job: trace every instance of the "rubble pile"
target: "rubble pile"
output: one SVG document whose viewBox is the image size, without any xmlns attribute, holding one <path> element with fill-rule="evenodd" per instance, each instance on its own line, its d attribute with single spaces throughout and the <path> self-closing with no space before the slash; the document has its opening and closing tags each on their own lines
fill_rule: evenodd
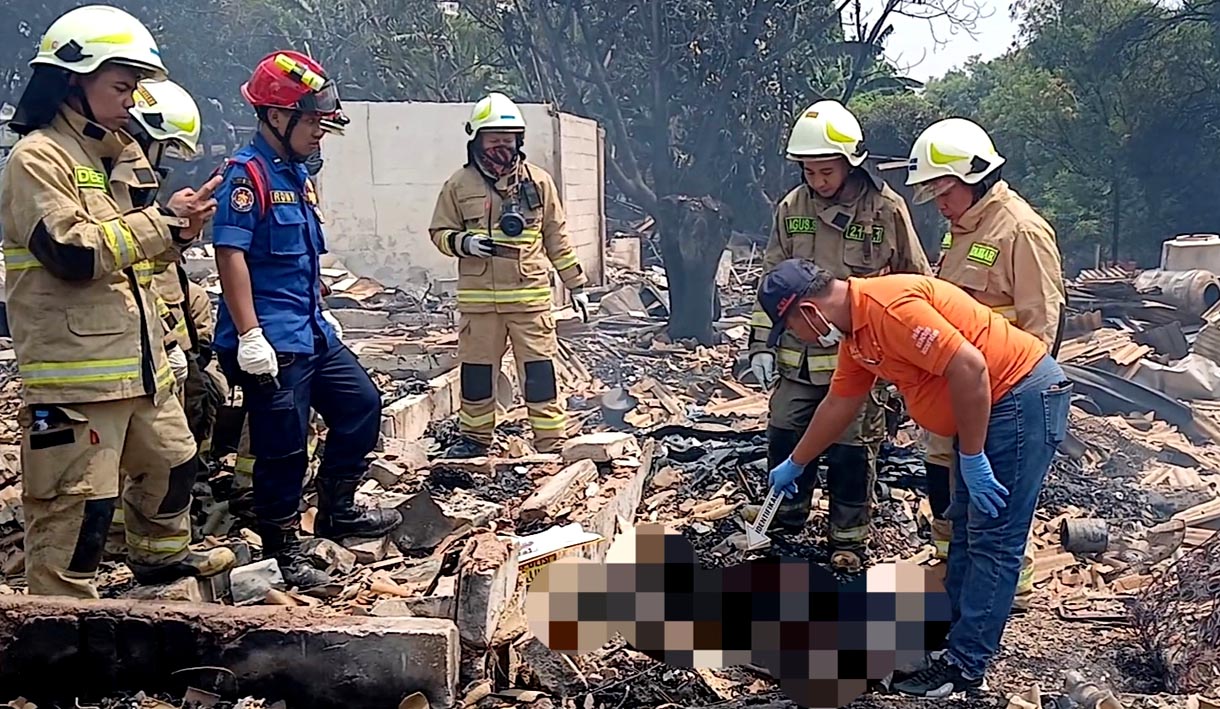
<svg viewBox="0 0 1220 709">
<path fill-rule="evenodd" d="M 261 542 L 250 526 L 248 489 L 237 480 L 232 444 L 196 488 L 195 537 L 201 544 L 230 546 L 241 566 L 221 579 L 136 589 L 122 560 L 104 561 L 99 587 L 113 603 L 188 601 L 225 613 L 258 614 L 288 607 L 305 619 L 286 624 L 274 642 L 306 646 L 317 633 L 336 672 L 374 662 L 356 650 L 368 628 L 395 628 L 412 656 L 444 657 L 425 669 L 430 694 L 407 707 L 790 707 L 767 672 L 750 666 L 696 671 L 667 667 L 616 641 L 587 656 L 568 658 L 551 653 L 529 634 L 523 613 L 523 591 L 542 565 L 567 554 L 599 561 L 624 523 L 661 521 L 683 532 L 706 566 L 724 567 L 762 556 L 790 556 L 828 563 L 826 500 L 818 490 L 809 526 L 798 534 L 772 534 L 769 548 L 746 551 L 745 527 L 766 494 L 766 395 L 750 377 L 745 355 L 760 254 L 750 243 L 727 251 L 717 276 L 721 300 L 713 344 L 670 340 L 665 333 L 669 299 L 663 270 L 641 258 L 639 237 L 621 234 L 609 248 L 606 284 L 588 289 L 594 308 L 589 323 L 567 308 L 555 313 L 561 339 L 556 371 L 569 402 L 569 442 L 561 454 L 539 455 L 531 446 L 517 367 L 509 357 L 497 382 L 499 444 L 486 459 L 446 460 L 442 451 L 457 438 L 458 378 L 453 294 L 440 289 L 390 289 L 328 260 L 323 275 L 344 339 L 370 371 L 384 394 L 382 437 L 358 501 L 401 511 L 405 522 L 383 539 L 307 543 L 313 562 L 338 580 L 330 587 L 305 591 L 287 587 L 275 563 L 261 560 Z M 1220 497 L 1220 309 L 1164 276 L 1088 271 L 1070 285 L 1071 312 L 1059 357 L 1076 386 L 1069 431 L 1044 486 L 1034 526 L 1035 606 L 1011 621 L 991 685 L 1024 709 L 1041 706 L 1037 687 L 1058 687 L 1063 661 L 1097 682 L 1104 674 L 1124 707 L 1188 707 L 1180 692 L 1220 693 L 1208 648 L 1216 646 Z M 891 417 L 891 438 L 880 448 L 869 562 L 905 561 L 944 571 L 933 555 L 921 436 L 913 424 Z M 0 429 L 0 559 L 8 598 L 23 593 L 18 435 L 14 413 Z M 210 700 L 198 694 L 123 695 L 99 706 L 260 706 L 226 688 Z M 0 347 L 0 406 L 15 413 L 19 385 L 10 348 Z M 187 260 L 192 274 L 218 293 L 208 252 Z M 302 526 L 311 533 L 317 497 L 307 485 Z M 906 706 L 888 695 L 866 695 L 857 706 Z M 320 428 L 315 463 L 325 448 L 326 429 Z"/>
<path fill-rule="evenodd" d="M 1142 643 L 1165 674 L 1169 690 L 1176 693 L 1206 692 L 1215 688 L 1220 680 L 1220 596 L 1217 592 L 1217 582 L 1220 578 L 1220 536 L 1211 536 L 1208 541 L 1180 559 L 1148 586 L 1135 605 L 1134 620 Z"/>
</svg>

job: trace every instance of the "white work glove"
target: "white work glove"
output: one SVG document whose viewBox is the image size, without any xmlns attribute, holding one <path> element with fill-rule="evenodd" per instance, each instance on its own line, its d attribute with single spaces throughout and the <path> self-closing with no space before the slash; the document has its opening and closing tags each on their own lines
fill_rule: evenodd
<svg viewBox="0 0 1220 709">
<path fill-rule="evenodd" d="M 168 361 L 175 378 L 179 383 L 183 382 L 187 378 L 189 369 L 187 355 L 176 342 L 168 349 L 167 355 Z"/>
<path fill-rule="evenodd" d="M 323 310 L 322 313 L 323 319 L 327 321 L 331 325 L 335 332 L 338 339 L 343 340 L 343 329 L 338 320 L 329 310 Z"/>
<path fill-rule="evenodd" d="M 750 359 L 750 368 L 760 386 L 765 390 L 770 388 L 774 382 L 776 377 L 776 372 L 775 355 L 770 352 L 762 351 L 754 354 Z"/>
<path fill-rule="evenodd" d="M 255 327 L 239 337 L 238 362 L 240 369 L 252 375 L 269 375 L 273 377 L 278 375 L 278 361 L 275 351 L 265 337 L 261 328 Z"/>
<path fill-rule="evenodd" d="M 463 233 L 461 237 L 458 250 L 460 255 L 469 257 L 482 258 L 490 257 L 493 253 L 494 248 L 492 239 L 489 236 L 469 233 Z"/>
<path fill-rule="evenodd" d="M 590 303 L 588 295 L 582 291 L 578 290 L 572 293 L 573 302 L 576 309 L 581 315 L 583 321 L 587 323 L 589 320 L 589 311 Z"/>
</svg>

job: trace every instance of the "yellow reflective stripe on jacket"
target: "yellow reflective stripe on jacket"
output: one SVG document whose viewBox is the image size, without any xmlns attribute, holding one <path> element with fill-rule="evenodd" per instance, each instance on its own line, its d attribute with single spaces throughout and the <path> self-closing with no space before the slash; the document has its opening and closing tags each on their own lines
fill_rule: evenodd
<svg viewBox="0 0 1220 709">
<path fill-rule="evenodd" d="M 1002 316 L 1011 323 L 1015 324 L 1017 319 L 1017 314 L 1014 306 L 1009 305 L 1007 306 L 992 306 L 992 311 Z"/>
<path fill-rule="evenodd" d="M 447 230 L 440 232 L 436 240 L 436 243 L 440 251 L 447 256 L 457 257 L 457 254 L 453 253 L 449 246 L 451 237 L 462 232 L 455 230 Z"/>
<path fill-rule="evenodd" d="M 808 368 L 810 372 L 819 371 L 833 371 L 837 365 L 837 354 L 832 355 L 809 355 L 807 359 Z M 776 359 L 783 365 L 790 367 L 799 368 L 801 364 L 802 351 L 785 348 L 779 348 Z"/>
<path fill-rule="evenodd" d="M 533 429 L 549 431 L 556 430 L 562 430 L 566 428 L 566 418 L 563 414 L 554 417 L 536 416 L 530 415 L 529 421 Z"/>
<path fill-rule="evenodd" d="M 41 264 L 36 258 L 28 249 L 17 247 L 8 247 L 3 250 L 6 266 L 10 270 L 16 271 L 42 268 Z"/>
<path fill-rule="evenodd" d="M 81 383 L 108 382 L 139 379 L 141 375 L 139 358 L 124 358 L 118 359 L 65 362 L 33 362 L 18 366 L 26 387 L 53 386 Z"/>
<path fill-rule="evenodd" d="M 575 253 L 571 251 L 568 251 L 553 262 L 554 268 L 558 271 L 562 271 L 573 267 L 577 265 L 579 261 Z"/>
<path fill-rule="evenodd" d="M 751 326 L 770 329 L 772 326 L 772 322 L 768 315 L 763 310 L 755 310 L 751 315 L 750 324 Z"/>
<path fill-rule="evenodd" d="M 155 379 L 158 389 L 165 387 L 172 387 L 175 382 L 173 371 L 167 364 L 163 369 L 157 370 Z"/>
<path fill-rule="evenodd" d="M 106 237 L 107 244 L 113 255 L 116 262 L 124 267 L 132 263 L 137 255 L 136 244 L 129 227 L 120 219 L 114 219 L 102 223 L 101 225 Z"/>
<path fill-rule="evenodd" d="M 943 236 L 941 241 L 940 248 L 943 250 L 947 250 L 951 248 L 953 240 L 952 232 L 946 232 Z"/>
<path fill-rule="evenodd" d="M 156 264 L 149 260 L 143 260 L 132 265 L 137 278 L 138 283 L 143 286 L 147 286 L 151 284 L 154 276 L 157 272 Z"/>
<path fill-rule="evenodd" d="M 467 232 L 476 235 L 490 236 L 493 242 L 513 244 L 526 244 L 535 242 L 541 239 L 542 235 L 542 231 L 535 229 L 524 229 L 521 234 L 514 237 L 506 234 L 501 230 L 495 229 L 489 231 L 485 229 L 472 229 Z"/>
<path fill-rule="evenodd" d="M 457 293 L 458 304 L 519 304 L 548 302 L 551 298 L 551 289 L 543 287 L 525 289 L 509 290 L 459 289 Z"/>
</svg>

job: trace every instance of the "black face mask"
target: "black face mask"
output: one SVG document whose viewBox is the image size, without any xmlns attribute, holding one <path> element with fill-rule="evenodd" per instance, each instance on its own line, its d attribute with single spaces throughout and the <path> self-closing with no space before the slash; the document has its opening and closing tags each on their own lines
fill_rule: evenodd
<svg viewBox="0 0 1220 709">
<path fill-rule="evenodd" d="M 315 176 L 319 173 L 323 166 L 323 160 L 320 150 L 316 151 L 305 159 L 304 164 L 310 176 Z"/>
<path fill-rule="evenodd" d="M 478 156 L 481 167 L 490 175 L 496 178 L 504 176 L 514 167 L 517 156 L 517 151 L 514 147 L 502 146 L 498 146 L 487 149 L 480 150 Z"/>
</svg>

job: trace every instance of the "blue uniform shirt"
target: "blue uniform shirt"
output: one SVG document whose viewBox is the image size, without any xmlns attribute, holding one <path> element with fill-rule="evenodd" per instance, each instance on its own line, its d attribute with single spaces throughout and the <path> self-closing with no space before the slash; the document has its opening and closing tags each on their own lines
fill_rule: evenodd
<svg viewBox="0 0 1220 709">
<path fill-rule="evenodd" d="M 218 208 L 214 217 L 212 238 L 215 246 L 238 249 L 245 252 L 253 293 L 254 308 L 265 337 L 278 353 L 312 354 L 321 347 L 320 337 L 328 347 L 337 344 L 336 333 L 322 316 L 319 288 L 320 284 L 319 255 L 327 252 L 316 205 L 316 194 L 307 184 L 307 171 L 303 165 L 288 162 L 278 156 L 261 134 L 256 134 L 254 141 L 233 155 L 237 161 L 259 158 L 268 182 L 265 186 L 266 216 L 260 219 L 257 181 L 250 178 L 251 167 L 238 164 L 228 166 L 216 195 Z M 237 350 L 238 334 L 230 313 L 222 298 L 219 308 L 214 347 L 219 350 Z"/>
</svg>

